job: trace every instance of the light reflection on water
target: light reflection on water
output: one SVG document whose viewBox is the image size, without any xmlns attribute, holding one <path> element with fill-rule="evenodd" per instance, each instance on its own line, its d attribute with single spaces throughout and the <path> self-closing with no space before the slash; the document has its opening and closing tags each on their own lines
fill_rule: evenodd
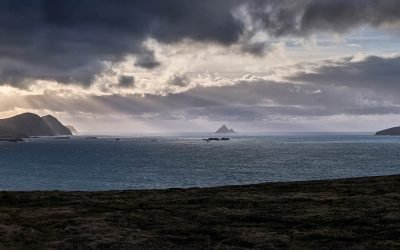
<svg viewBox="0 0 400 250">
<path fill-rule="evenodd" d="M 0 190 L 101 190 L 144 189 L 182 187 L 201 187 L 283 181 L 308 180 L 396 174 L 400 174 L 400 137 L 378 137 L 368 134 L 311 133 L 271 134 L 242 134 L 230 135 L 231 141 L 206 142 L 201 139 L 216 136 L 215 134 L 187 133 L 181 134 L 150 135 L 146 136 L 134 135 L 120 135 L 121 141 L 116 141 L 115 136 L 101 137 L 97 140 L 88 140 L 83 137 L 76 137 L 69 140 L 35 139 L 25 143 L 0 143 Z"/>
</svg>

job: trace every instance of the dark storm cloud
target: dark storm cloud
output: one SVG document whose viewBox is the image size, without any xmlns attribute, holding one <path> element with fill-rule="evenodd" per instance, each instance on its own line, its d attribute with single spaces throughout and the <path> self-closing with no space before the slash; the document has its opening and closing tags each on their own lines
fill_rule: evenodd
<svg viewBox="0 0 400 250">
<path fill-rule="evenodd" d="M 164 1 L 148 0 L 144 1 L 118 0 L 114 1 L 102 0 L 67 0 L 63 1 L 45 0 L 20 1 L 4 0 L 0 2 L 0 82 L 21 86 L 27 84 L 25 80 L 37 79 L 54 80 L 64 83 L 77 82 L 87 86 L 93 81 L 95 74 L 100 72 L 105 68 L 101 61 L 118 61 L 124 58 L 129 53 L 138 55 L 136 65 L 150 69 L 155 67 L 159 64 L 154 56 L 154 52 L 143 47 L 143 41 L 150 37 L 165 43 L 173 43 L 185 38 L 189 38 L 200 41 L 209 41 L 225 44 L 231 44 L 238 40 L 242 27 L 241 23 L 232 16 L 231 11 L 239 2 L 235 0 L 208 0 L 194 1 L 174 0 Z"/>
<path fill-rule="evenodd" d="M 302 18 L 301 25 L 305 31 L 330 29 L 339 32 L 343 32 L 354 26 L 366 24 L 374 26 L 378 26 L 399 21 L 400 7 L 400 2 L 396 0 L 354 0 L 350 1 L 346 0 L 321 0 L 323 1 L 314 0 L 309 4 L 305 10 Z"/>
<path fill-rule="evenodd" d="M 312 83 L 322 85 L 328 85 L 338 87 L 345 87 L 357 90 L 358 89 L 363 89 L 383 93 L 396 95 L 400 95 L 400 57 L 385 58 L 375 56 L 371 56 L 359 61 L 353 61 L 354 58 L 350 57 L 342 60 L 335 65 L 321 67 L 314 73 L 301 73 L 289 78 L 289 80 L 300 81 L 308 83 Z"/>
<path fill-rule="evenodd" d="M 125 88 L 132 87 L 135 85 L 135 78 L 132 76 L 128 76 L 122 75 L 124 76 L 120 76 L 118 81 L 118 85 L 121 87 Z"/>
<path fill-rule="evenodd" d="M 149 51 L 145 50 L 144 51 L 137 55 L 137 58 L 135 64 L 137 66 L 149 69 L 152 69 L 158 67 L 160 64 L 156 59 L 153 51 Z"/>
<path fill-rule="evenodd" d="M 248 13 L 258 28 L 263 30 L 274 36 L 301 36 L 320 31 L 329 31 L 344 32 L 349 29 L 363 24 L 377 26 L 396 23 L 400 18 L 400 2 L 396 0 L 245 0 L 170 0 L 166 1 L 152 0 L 39 0 L 25 1 L 4 0 L 0 2 L 0 84 L 8 83 L 20 87 L 26 86 L 30 81 L 35 79 L 54 80 L 63 83 L 77 82 L 85 86 L 90 85 L 98 73 L 104 70 L 103 61 L 120 62 L 128 53 L 137 55 L 136 65 L 150 69 L 156 68 L 159 64 L 153 52 L 144 47 L 143 42 L 148 38 L 153 38 L 162 43 L 174 43 L 186 38 L 202 42 L 212 42 L 228 45 L 238 43 L 246 28 L 243 22 L 233 14 L 239 6 L 247 6 Z M 264 44 L 253 44 L 245 43 L 243 49 L 250 53 L 262 53 Z"/>
<path fill-rule="evenodd" d="M 396 0 L 277 0 L 265 1 L 254 1 L 249 3 L 249 11 L 254 20 L 259 21 L 259 28 L 265 30 L 270 34 L 276 36 L 292 35 L 303 36 L 322 31 L 327 32 L 332 31 L 342 33 L 347 31 L 357 26 L 366 25 L 377 27 L 387 24 L 394 24 L 400 20 L 400 2 Z"/>
</svg>

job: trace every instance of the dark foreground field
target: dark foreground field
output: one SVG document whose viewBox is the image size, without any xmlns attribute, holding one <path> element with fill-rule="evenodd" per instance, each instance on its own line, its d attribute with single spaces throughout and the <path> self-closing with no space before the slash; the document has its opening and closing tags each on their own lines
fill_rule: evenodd
<svg viewBox="0 0 400 250">
<path fill-rule="evenodd" d="M 400 176 L 391 176 L 332 181 L 256 185 L 200 189 L 145 191 L 103 192 L 0 192 L 0 249 L 41 249 L 45 248 L 86 249 L 190 248 L 226 248 L 301 249 L 305 248 L 316 249 L 400 249 Z"/>
</svg>

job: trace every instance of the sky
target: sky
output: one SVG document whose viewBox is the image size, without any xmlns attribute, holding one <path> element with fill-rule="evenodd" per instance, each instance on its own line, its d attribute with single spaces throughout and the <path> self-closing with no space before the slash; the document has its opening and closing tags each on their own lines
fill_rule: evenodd
<svg viewBox="0 0 400 250">
<path fill-rule="evenodd" d="M 243 132 L 274 132 L 329 131 L 333 132 L 374 131 L 400 125 L 400 2 L 396 0 L 170 0 L 37 0 L 27 1 L 0 0 L 0 119 L 25 112 L 52 115 L 84 132 L 102 133 L 113 132 L 141 133 L 214 131 L 223 124 Z"/>
</svg>

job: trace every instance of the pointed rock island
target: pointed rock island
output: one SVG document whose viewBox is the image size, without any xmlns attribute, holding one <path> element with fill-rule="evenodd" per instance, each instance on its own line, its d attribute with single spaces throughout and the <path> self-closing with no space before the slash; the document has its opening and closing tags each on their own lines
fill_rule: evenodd
<svg viewBox="0 0 400 250">
<path fill-rule="evenodd" d="M 0 138 L 27 138 L 33 136 L 67 136 L 72 135 L 71 130 L 65 126 L 59 121 L 54 117 L 49 115 L 41 117 L 39 115 L 31 113 L 25 113 L 16 116 L 4 119 L 0 119 Z"/>
<path fill-rule="evenodd" d="M 237 133 L 231 128 L 229 128 L 225 125 L 222 126 L 222 127 L 218 129 L 215 133 Z"/>
</svg>

